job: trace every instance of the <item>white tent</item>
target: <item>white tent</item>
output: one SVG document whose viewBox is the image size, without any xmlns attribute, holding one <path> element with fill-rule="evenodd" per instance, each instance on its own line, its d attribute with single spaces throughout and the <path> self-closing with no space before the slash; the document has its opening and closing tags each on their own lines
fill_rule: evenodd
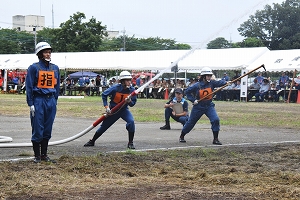
<svg viewBox="0 0 300 200">
<path fill-rule="evenodd" d="M 292 71 L 296 69 L 300 70 L 300 49 L 294 49 L 292 50 L 279 50 L 269 51 L 253 62 L 247 69 L 251 70 L 263 64 L 265 65 L 266 71 Z M 263 69 L 262 68 L 258 71 L 262 71 Z"/>
<path fill-rule="evenodd" d="M 171 65 L 171 63 L 179 60 L 178 67 L 180 71 L 188 71 L 199 70 L 204 67 L 209 67 L 214 70 L 225 69 L 241 69 L 246 67 L 269 50 L 264 47 L 259 48 L 245 48 L 223 49 L 207 49 L 191 51 L 192 50 L 168 50 L 146 51 L 108 52 L 95 52 L 61 53 L 52 53 L 52 61 L 60 67 L 60 69 L 73 70 L 114 70 L 121 69 L 142 71 L 145 70 L 161 70 L 165 69 Z M 38 61 L 36 55 L 32 54 L 11 54 L 7 55 L 0 55 L 0 69 L 27 69 L 29 65 Z"/>
<path fill-rule="evenodd" d="M 179 69 L 200 69 L 204 67 L 208 67 L 214 70 L 218 70 L 225 69 L 223 70 L 242 69 L 247 67 L 257 59 L 269 51 L 265 46 L 260 48 L 242 48 L 220 49 L 210 49 L 198 50 L 179 63 Z"/>
</svg>

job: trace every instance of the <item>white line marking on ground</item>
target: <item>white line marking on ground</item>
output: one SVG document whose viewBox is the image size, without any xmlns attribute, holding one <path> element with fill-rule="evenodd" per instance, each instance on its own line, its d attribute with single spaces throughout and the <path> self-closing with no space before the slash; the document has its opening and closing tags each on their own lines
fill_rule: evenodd
<svg viewBox="0 0 300 200">
<path fill-rule="evenodd" d="M 163 151 L 170 150 L 175 150 L 197 148 L 217 147 L 219 148 L 223 147 L 238 146 L 254 146 L 258 145 L 275 144 L 279 144 L 296 143 L 300 143 L 299 139 L 298 141 L 288 141 L 272 142 L 254 143 L 247 143 L 233 144 L 215 145 L 196 146 L 175 147 L 161 148 L 147 149 L 133 150 L 131 151 L 144 152 L 150 151 L 165 150 Z M 33 157 L 30 157 L 26 158 L 18 158 L 4 159 L 0 160 L 0 162 L 15 162 L 25 160 L 29 160 L 35 158 Z M 121 151 L 109 151 L 104 153 L 123 153 L 129 151 L 127 150 L 123 150 Z"/>
</svg>

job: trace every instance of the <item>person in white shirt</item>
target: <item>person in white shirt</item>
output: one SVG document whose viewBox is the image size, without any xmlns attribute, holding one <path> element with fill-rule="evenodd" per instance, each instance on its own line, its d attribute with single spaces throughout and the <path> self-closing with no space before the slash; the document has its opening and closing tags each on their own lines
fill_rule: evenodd
<svg viewBox="0 0 300 200">
<path fill-rule="evenodd" d="M 268 92 L 270 89 L 270 84 L 268 79 L 264 79 L 262 84 L 261 85 L 261 86 L 258 93 L 255 94 L 256 102 L 263 102 L 265 97 L 268 93 Z"/>
</svg>

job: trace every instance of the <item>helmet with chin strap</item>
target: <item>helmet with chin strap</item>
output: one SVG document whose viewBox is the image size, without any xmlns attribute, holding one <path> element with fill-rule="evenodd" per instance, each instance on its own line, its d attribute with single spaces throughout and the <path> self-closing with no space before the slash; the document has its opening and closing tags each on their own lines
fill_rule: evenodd
<svg viewBox="0 0 300 200">
<path fill-rule="evenodd" d="M 122 71 L 119 76 L 119 80 L 130 79 L 131 81 L 132 77 L 131 74 L 127 71 Z"/>
<path fill-rule="evenodd" d="M 207 67 L 204 67 L 201 71 L 201 76 L 204 75 L 213 75 L 213 73 L 211 69 Z"/>
<path fill-rule="evenodd" d="M 45 49 L 50 49 L 52 52 L 52 49 L 50 45 L 46 42 L 39 42 L 36 46 L 35 51 L 36 55 L 41 51 Z"/>
</svg>

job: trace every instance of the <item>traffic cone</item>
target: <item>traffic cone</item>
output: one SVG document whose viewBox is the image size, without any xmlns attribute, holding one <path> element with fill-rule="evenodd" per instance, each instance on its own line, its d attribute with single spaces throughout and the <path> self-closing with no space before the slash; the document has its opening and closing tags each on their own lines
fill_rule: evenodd
<svg viewBox="0 0 300 200">
<path fill-rule="evenodd" d="M 300 104 L 300 90 L 298 90 L 297 101 L 298 104 Z"/>
<path fill-rule="evenodd" d="M 165 93 L 164 98 L 166 100 L 168 100 L 168 95 L 169 97 L 168 93 L 168 89 L 165 89 Z"/>
</svg>

